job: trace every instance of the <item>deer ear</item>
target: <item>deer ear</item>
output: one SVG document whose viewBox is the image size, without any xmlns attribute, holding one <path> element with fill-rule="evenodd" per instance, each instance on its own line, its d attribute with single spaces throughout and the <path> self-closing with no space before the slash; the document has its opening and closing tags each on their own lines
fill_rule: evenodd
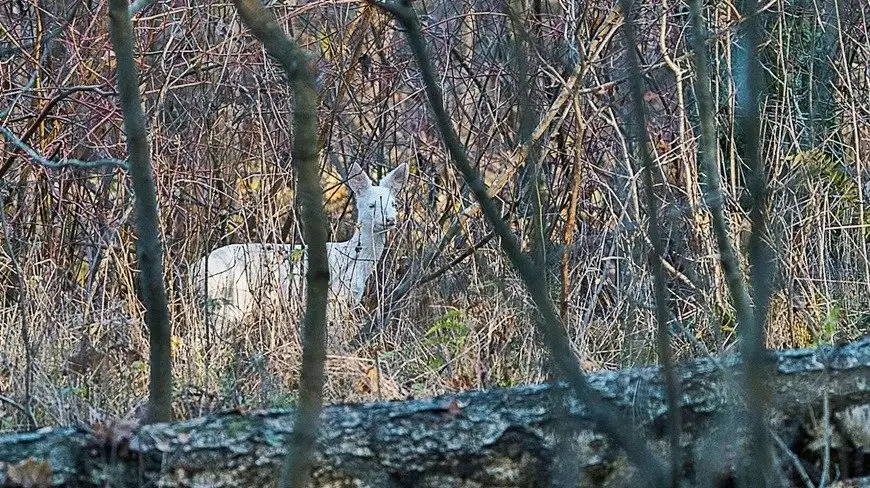
<svg viewBox="0 0 870 488">
<path fill-rule="evenodd" d="M 368 175 L 363 170 L 358 163 L 354 162 L 348 169 L 347 180 L 348 185 L 355 194 L 358 194 L 367 189 L 371 186 L 372 182 Z"/>
<path fill-rule="evenodd" d="M 379 185 L 388 188 L 395 193 L 396 193 L 404 187 L 408 178 L 408 168 L 407 163 L 402 163 L 381 179 Z"/>
</svg>

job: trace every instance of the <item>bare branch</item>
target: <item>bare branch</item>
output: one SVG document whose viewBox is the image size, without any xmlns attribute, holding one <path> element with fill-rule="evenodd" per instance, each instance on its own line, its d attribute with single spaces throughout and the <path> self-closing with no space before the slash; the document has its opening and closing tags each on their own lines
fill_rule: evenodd
<svg viewBox="0 0 870 488">
<path fill-rule="evenodd" d="M 419 287 L 437 279 L 476 252 L 490 241 L 495 236 L 495 232 L 490 232 L 479 241 L 475 243 L 445 265 L 435 271 L 423 276 L 416 282 L 415 287 Z"/>
<path fill-rule="evenodd" d="M 4 132 L 4 136 L 12 143 L 33 157 L 28 151 L 26 145 L 30 138 L 37 130 L 52 111 L 56 105 L 70 96 L 75 93 L 83 91 L 93 91 L 105 96 L 114 95 L 114 93 L 102 90 L 98 85 L 83 85 L 63 89 L 47 103 L 43 106 L 36 118 L 32 121 L 20 140 L 16 139 L 10 130 L 9 133 Z M 11 167 L 17 156 L 17 152 L 13 151 L 7 158 L 0 170 L 0 178 L 4 177 Z M 51 167 L 51 165 L 47 165 L 42 161 L 36 161 L 45 166 Z M 71 160 L 74 164 L 81 165 L 77 160 Z M 128 170 L 125 162 L 121 169 Z M 5 130 L 1 125 L 0 130 Z M 57 164 L 55 161 L 50 164 Z"/>
<path fill-rule="evenodd" d="M 128 12 L 131 18 L 133 16 L 152 3 L 152 0 L 135 0 L 129 7 Z"/>
<path fill-rule="evenodd" d="M 651 486 L 663 486 L 667 476 L 663 467 L 646 445 L 645 441 L 625 426 L 625 420 L 616 418 L 611 408 L 604 403 L 599 393 L 590 387 L 573 354 L 566 333 L 540 273 L 527 255 L 522 252 L 516 239 L 491 198 L 478 172 L 471 164 L 453 128 L 452 123 L 444 108 L 443 97 L 423 39 L 417 17 L 409 2 L 398 3 L 374 2 L 379 6 L 392 13 L 404 28 L 410 47 L 417 62 L 424 82 L 426 94 L 437 125 L 452 159 L 479 203 L 487 221 L 499 238 L 503 250 L 521 277 L 539 312 L 536 322 L 542 333 L 544 341 L 550 352 L 552 359 L 578 396 L 588 403 L 592 416 L 604 432 L 611 436 L 626 452 L 630 460 L 636 464 L 645 475 L 645 482 Z"/>
<path fill-rule="evenodd" d="M 63 32 L 65 25 L 69 23 L 74 19 L 81 2 L 80 0 L 76 0 L 65 17 L 63 24 L 54 26 L 47 34 L 42 35 L 40 39 L 24 43 L 15 42 L 0 46 L 0 61 L 22 53 L 29 49 L 34 48 L 39 43 L 42 50 L 45 51 L 45 48 L 59 36 Z"/>
<path fill-rule="evenodd" d="M 74 167 L 84 169 L 95 169 L 107 166 L 114 166 L 128 172 L 130 168 L 127 162 L 112 158 L 108 158 L 91 161 L 84 161 L 72 158 L 58 161 L 51 161 L 40 155 L 29 146 L 19 139 L 6 127 L 0 126 L 0 133 L 14 146 L 28 155 L 33 162 L 50 169 L 61 169 L 67 167 Z M 2 178 L 2 173 L 0 173 L 0 178 Z"/>
</svg>

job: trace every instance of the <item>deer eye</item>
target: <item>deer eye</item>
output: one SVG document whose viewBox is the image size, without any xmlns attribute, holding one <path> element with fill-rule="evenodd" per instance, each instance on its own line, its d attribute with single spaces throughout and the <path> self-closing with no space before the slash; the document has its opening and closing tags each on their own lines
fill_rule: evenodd
<svg viewBox="0 0 870 488">
<path fill-rule="evenodd" d="M 369 205 L 370 210 L 371 209 L 375 209 L 376 205 L 377 204 L 373 203 Z"/>
</svg>

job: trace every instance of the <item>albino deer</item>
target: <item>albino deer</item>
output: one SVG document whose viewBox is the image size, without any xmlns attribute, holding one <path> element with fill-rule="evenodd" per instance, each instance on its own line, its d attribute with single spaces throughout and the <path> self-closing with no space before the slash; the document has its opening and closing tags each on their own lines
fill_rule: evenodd
<svg viewBox="0 0 870 488">
<path fill-rule="evenodd" d="M 258 301 L 278 303 L 281 297 L 302 289 L 307 261 L 307 254 L 302 246 L 281 244 L 232 244 L 215 249 L 192 268 L 191 281 L 199 305 L 206 304 L 206 309 L 214 316 L 217 331 L 225 325 L 240 323 L 252 314 Z M 350 240 L 343 242 L 327 242 L 327 251 L 330 274 L 330 305 L 338 301 L 354 306 L 360 303 L 367 278 L 371 275 L 384 250 L 386 234 L 396 226 L 395 196 L 409 178 L 407 164 L 403 163 L 386 175 L 376 186 L 358 164 L 354 162 L 349 169 L 347 183 L 355 196 L 357 211 L 356 231 Z M 204 279 L 207 268 L 209 278 Z"/>
</svg>

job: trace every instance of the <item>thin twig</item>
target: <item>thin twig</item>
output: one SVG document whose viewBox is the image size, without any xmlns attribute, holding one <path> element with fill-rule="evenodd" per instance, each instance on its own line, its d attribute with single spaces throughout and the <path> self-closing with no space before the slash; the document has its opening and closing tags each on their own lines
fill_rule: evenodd
<svg viewBox="0 0 870 488">
<path fill-rule="evenodd" d="M 541 183 L 540 143 L 532 141 L 534 127 L 541 116 L 535 109 L 536 101 L 534 87 L 529 72 L 533 70 L 532 58 L 529 54 L 532 44 L 518 11 L 523 6 L 514 0 L 507 7 L 507 14 L 513 34 L 514 56 L 516 64 L 513 75 L 516 87 L 517 118 L 516 137 L 519 144 L 526 149 L 521 161 L 523 165 L 519 178 L 520 190 L 523 194 L 524 206 L 523 217 L 529 216 L 527 233 L 530 237 L 532 260 L 542 270 L 546 263 L 546 244 L 547 238 L 544 219 L 543 206 L 546 195 Z M 543 285 L 548 286 L 548 273 L 542 272 Z"/>
<path fill-rule="evenodd" d="M 806 488 L 815 488 L 815 485 L 806 471 L 801 460 L 789 447 L 776 432 L 770 429 L 769 432 L 775 444 L 776 444 L 789 460 L 803 482 Z"/>
<path fill-rule="evenodd" d="M 9 134 L 3 133 L 12 144 L 32 156 L 28 149 L 33 150 L 26 146 L 29 141 L 30 137 L 34 134 L 54 108 L 59 103 L 75 93 L 85 91 L 92 91 L 100 94 L 104 96 L 116 95 L 116 93 L 106 90 L 102 90 L 100 86 L 96 85 L 84 85 L 80 86 L 70 87 L 64 89 L 45 104 L 18 141 L 10 138 L 11 130 Z M 0 170 L 0 178 L 5 176 L 17 156 L 17 152 L 13 151 L 7 158 Z M 46 165 L 41 161 L 37 161 L 41 164 Z"/>
<path fill-rule="evenodd" d="M 489 242 L 495 236 L 495 232 L 490 232 L 483 238 L 479 242 L 475 243 L 451 261 L 437 270 L 422 277 L 415 285 L 415 287 L 420 287 L 438 278 L 459 264 Z"/>
<path fill-rule="evenodd" d="M 31 409 L 9 397 L 8 396 L 0 395 L 0 402 L 6 403 L 22 413 L 27 419 L 31 429 L 37 425 L 36 419 Z"/>
<path fill-rule="evenodd" d="M 582 168 L 583 162 L 583 147 L 582 142 L 586 135 L 586 124 L 581 115 L 580 96 L 575 96 L 572 100 L 575 122 L 577 126 L 577 135 L 573 153 L 574 158 L 570 184 L 566 223 L 563 232 L 563 241 L 565 248 L 561 261 L 561 298 L 560 311 L 562 320 L 567 321 L 568 302 L 571 292 L 571 286 L 569 276 L 570 249 L 573 244 L 577 217 L 577 209 L 579 202 L 583 172 Z"/>
<path fill-rule="evenodd" d="M 823 457 L 823 465 L 821 478 L 819 488 L 825 488 L 829 480 L 830 476 L 831 448 L 831 436 L 830 413 L 829 397 L 827 389 L 826 387 L 823 393 L 823 434 L 824 438 Z"/>
<path fill-rule="evenodd" d="M 27 43 L 19 43 L 15 42 L 14 45 L 6 45 L 0 46 L 0 60 L 23 53 L 27 55 L 26 50 L 33 48 L 38 46 L 44 52 L 48 51 L 47 47 L 63 32 L 65 25 L 61 24 L 56 26 L 48 33 Z M 72 21 L 82 1 L 76 0 L 71 7 L 68 13 L 64 18 L 64 23 L 67 24 Z"/>
</svg>

